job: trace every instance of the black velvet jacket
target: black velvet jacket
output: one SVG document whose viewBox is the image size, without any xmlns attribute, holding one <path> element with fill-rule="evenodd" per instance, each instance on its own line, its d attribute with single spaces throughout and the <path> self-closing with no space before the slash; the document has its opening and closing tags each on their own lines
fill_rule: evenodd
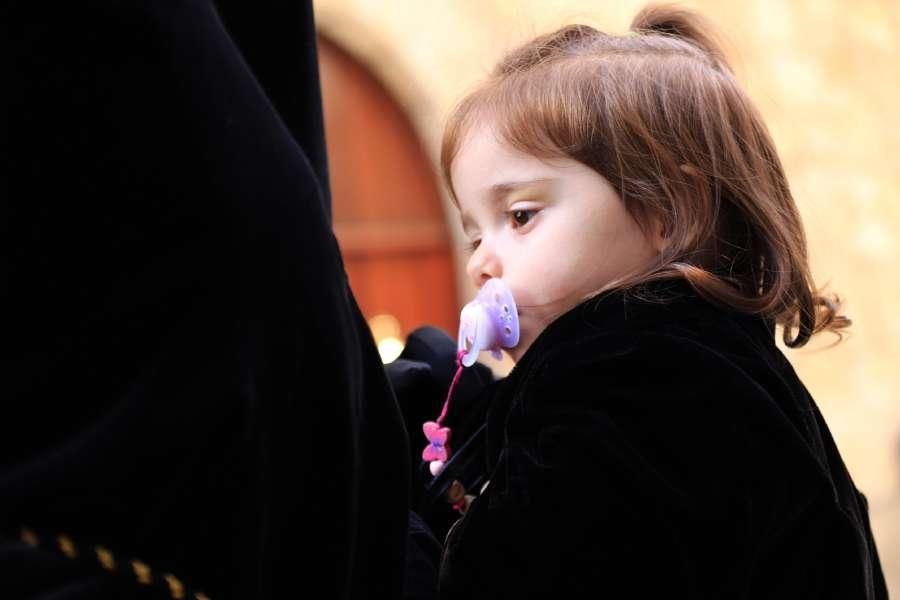
<svg viewBox="0 0 900 600">
<path fill-rule="evenodd" d="M 720 309 L 700 298 L 683 281 L 648 285 L 639 294 L 619 292 L 581 304 L 548 326 L 506 379 L 486 387 L 484 401 L 488 403 L 486 448 L 489 483 L 448 534 L 440 574 L 440 598 L 776 598 L 887 598 L 884 581 L 870 528 L 865 497 L 856 489 L 817 406 L 774 341 L 774 327 L 763 319 Z"/>
</svg>

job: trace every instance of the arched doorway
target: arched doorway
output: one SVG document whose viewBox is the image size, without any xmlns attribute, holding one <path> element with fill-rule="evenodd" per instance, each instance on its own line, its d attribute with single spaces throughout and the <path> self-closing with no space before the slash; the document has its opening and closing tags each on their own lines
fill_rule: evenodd
<svg viewBox="0 0 900 600">
<path fill-rule="evenodd" d="M 318 43 L 331 188 L 334 227 L 354 294 L 370 324 L 384 358 L 400 352 L 397 346 L 412 329 L 424 324 L 437 325 L 454 337 L 458 321 L 457 294 L 450 238 L 432 166 L 404 112 L 376 79 L 359 63 L 335 44 L 320 35 Z"/>
</svg>

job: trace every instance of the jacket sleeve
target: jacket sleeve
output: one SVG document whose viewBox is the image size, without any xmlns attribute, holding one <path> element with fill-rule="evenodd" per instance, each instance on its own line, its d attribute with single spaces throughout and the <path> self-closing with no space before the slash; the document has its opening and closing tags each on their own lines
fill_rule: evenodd
<svg viewBox="0 0 900 600">
<path fill-rule="evenodd" d="M 826 489 L 805 507 L 766 547 L 759 555 L 758 572 L 767 575 L 753 579 L 749 597 L 769 598 L 777 600 L 799 598 L 856 598 L 868 600 L 886 600 L 888 596 L 883 576 L 871 536 L 861 535 L 861 531 L 868 531 L 868 511 L 862 512 L 866 524 L 854 523 L 854 517 L 837 504 L 833 493 Z M 868 555 L 874 551 L 874 562 Z"/>
</svg>

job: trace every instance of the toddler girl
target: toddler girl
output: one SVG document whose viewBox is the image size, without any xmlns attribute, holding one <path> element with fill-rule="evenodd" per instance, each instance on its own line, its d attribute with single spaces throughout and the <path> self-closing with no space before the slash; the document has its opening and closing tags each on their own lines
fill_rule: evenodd
<svg viewBox="0 0 900 600">
<path fill-rule="evenodd" d="M 635 17 L 630 34 L 617 37 L 577 24 L 538 38 L 508 54 L 482 86 L 465 98 L 448 122 L 442 150 L 443 171 L 472 247 L 466 271 L 477 287 L 498 279 L 509 289 L 518 309 L 519 342 L 508 350 L 517 363 L 508 377 L 485 388 L 480 401 L 488 405 L 484 436 L 486 484 L 447 536 L 441 568 L 440 598 L 887 598 L 864 496 L 855 486 L 815 403 L 775 343 L 776 324 L 789 348 L 801 347 L 816 333 L 847 328 L 838 300 L 820 293 L 812 280 L 800 217 L 770 135 L 700 16 L 672 7 L 648 7 Z"/>
</svg>

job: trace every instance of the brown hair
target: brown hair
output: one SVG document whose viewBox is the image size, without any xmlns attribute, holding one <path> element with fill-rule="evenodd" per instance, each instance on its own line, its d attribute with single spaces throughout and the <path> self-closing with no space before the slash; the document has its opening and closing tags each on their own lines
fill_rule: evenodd
<svg viewBox="0 0 900 600">
<path fill-rule="evenodd" d="M 444 135 L 441 158 L 443 176 L 455 201 L 450 169 L 465 134 L 477 119 L 488 116 L 502 139 L 513 148 L 542 158 L 571 158 L 603 175 L 617 190 L 627 210 L 646 234 L 654 221 L 661 225 L 667 243 L 657 264 L 646 271 L 614 282 L 613 288 L 630 288 L 651 280 L 684 278 L 707 299 L 746 313 L 759 314 L 784 326 L 784 341 L 788 347 L 802 347 L 814 333 L 828 329 L 838 334 L 851 323 L 839 313 L 840 301 L 816 290 L 810 273 L 804 230 L 774 145 L 761 117 L 736 79 L 707 22 L 698 14 L 673 6 L 647 6 L 634 18 L 629 35 L 611 36 L 586 25 L 571 25 L 537 38 L 506 55 L 486 82 L 465 98 L 450 117 Z"/>
</svg>

